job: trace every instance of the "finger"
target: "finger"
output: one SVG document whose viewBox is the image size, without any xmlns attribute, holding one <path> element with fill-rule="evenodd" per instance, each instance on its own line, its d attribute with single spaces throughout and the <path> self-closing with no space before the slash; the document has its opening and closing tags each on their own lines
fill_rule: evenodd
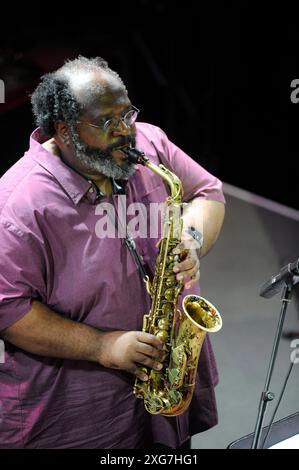
<svg viewBox="0 0 299 470">
<path fill-rule="evenodd" d="M 192 269 L 181 272 L 176 276 L 177 280 L 182 282 L 184 283 L 184 287 L 187 288 L 191 287 L 194 284 L 199 281 L 200 275 L 200 271 L 198 266 L 194 269 Z M 189 287 L 187 287 L 187 286 L 189 282 Z"/>
<path fill-rule="evenodd" d="M 176 255 L 177 255 L 184 251 L 185 250 L 185 246 L 183 242 L 181 242 L 173 249 L 172 253 Z"/>
<path fill-rule="evenodd" d="M 157 348 L 152 346 L 148 344 L 139 342 L 136 349 L 136 352 L 138 352 L 142 354 L 158 360 L 159 361 L 161 361 L 164 355 L 164 353 L 161 349 L 157 349 Z"/>
<path fill-rule="evenodd" d="M 182 249 L 184 250 L 179 251 L 175 254 L 174 255 L 174 263 L 176 264 L 181 262 L 186 259 L 188 255 L 188 250 L 186 249 Z"/>
<path fill-rule="evenodd" d="M 184 286 L 185 289 L 189 289 L 199 281 L 200 277 L 200 271 L 196 271 L 198 272 L 193 276 L 192 277 Z"/>
<path fill-rule="evenodd" d="M 184 286 L 184 288 L 187 288 L 188 283 L 189 285 L 189 287 L 188 288 L 195 284 L 199 280 L 199 276 L 193 276 L 180 274 L 180 278 L 179 281 L 183 282 Z"/>
<path fill-rule="evenodd" d="M 161 362 L 154 360 L 151 358 L 147 356 L 140 353 L 138 353 L 135 355 L 134 362 L 150 368 L 152 368 L 156 370 L 161 370 L 163 366 L 163 365 Z"/>
<path fill-rule="evenodd" d="M 137 331 L 136 334 L 137 340 L 141 343 L 145 343 L 150 345 L 160 350 L 163 350 L 164 348 L 163 344 L 155 335 L 148 333 L 143 332 L 141 331 Z"/>
<path fill-rule="evenodd" d="M 181 272 L 189 270 L 195 267 L 197 261 L 193 258 L 189 257 L 187 259 L 182 262 L 175 265 L 173 269 L 174 272 Z"/>
<path fill-rule="evenodd" d="M 179 278 L 182 276 L 186 277 L 188 276 L 192 277 L 196 275 L 196 274 L 199 270 L 199 263 L 195 263 L 190 269 L 186 269 L 179 272 L 179 274 L 177 274 L 177 278 Z M 179 280 L 181 279 L 178 279 Z"/>
<path fill-rule="evenodd" d="M 190 255 L 187 259 L 182 262 L 175 265 L 173 269 L 173 271 L 177 273 L 180 272 L 184 272 L 184 273 L 193 269 L 194 269 L 194 272 L 188 273 L 191 275 L 195 274 L 195 273 L 199 268 L 200 263 L 198 258 L 193 256 L 194 255 Z"/>
<path fill-rule="evenodd" d="M 136 365 L 135 365 L 128 371 L 131 373 L 135 375 L 139 380 L 143 381 L 147 381 L 148 379 L 148 375 L 145 368 L 144 370 Z"/>
</svg>

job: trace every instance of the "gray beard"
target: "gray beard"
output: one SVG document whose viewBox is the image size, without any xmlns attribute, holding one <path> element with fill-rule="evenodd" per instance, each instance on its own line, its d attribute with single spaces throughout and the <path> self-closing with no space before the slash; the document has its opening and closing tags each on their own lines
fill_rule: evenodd
<svg viewBox="0 0 299 470">
<path fill-rule="evenodd" d="M 120 166 L 112 159 L 111 152 L 117 147 L 130 143 L 135 147 L 135 138 L 132 136 L 124 138 L 123 142 L 119 142 L 117 145 L 109 146 L 105 151 L 101 151 L 95 148 L 82 143 L 77 133 L 72 131 L 72 139 L 76 156 L 80 162 L 84 165 L 87 173 L 94 173 L 92 172 L 100 173 L 110 178 L 119 179 L 124 179 L 133 175 L 135 171 L 135 165 L 130 162 L 123 162 L 122 166 Z"/>
</svg>

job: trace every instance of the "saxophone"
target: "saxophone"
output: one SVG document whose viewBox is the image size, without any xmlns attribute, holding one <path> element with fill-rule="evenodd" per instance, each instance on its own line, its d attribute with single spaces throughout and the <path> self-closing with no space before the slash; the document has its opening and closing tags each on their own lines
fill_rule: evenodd
<svg viewBox="0 0 299 470">
<path fill-rule="evenodd" d="M 151 307 L 149 313 L 143 316 L 143 331 L 155 335 L 164 345 L 163 367 L 159 372 L 153 369 L 143 368 L 149 379 L 144 382 L 137 378 L 135 380 L 133 391 L 137 398 L 142 398 L 146 409 L 150 414 L 168 416 L 178 416 L 188 408 L 193 395 L 199 356 L 206 333 L 218 331 L 222 326 L 222 320 L 218 311 L 208 300 L 196 295 L 186 295 L 182 301 L 183 313 L 179 311 L 177 306 L 179 297 L 183 290 L 183 283 L 177 280 L 173 268 L 176 260 L 173 251 L 180 242 L 182 230 L 182 219 L 177 223 L 177 214 L 181 209 L 183 192 L 181 182 L 178 177 L 163 165 L 158 166 L 149 161 L 143 152 L 135 148 L 124 150 L 130 162 L 141 164 L 147 167 L 162 178 L 169 186 L 170 194 L 166 201 L 167 211 L 168 216 L 163 228 L 164 232 L 159 244 L 159 253 L 156 261 L 155 272 L 152 283 L 147 276 L 145 280 L 147 290 L 151 298 Z"/>
</svg>

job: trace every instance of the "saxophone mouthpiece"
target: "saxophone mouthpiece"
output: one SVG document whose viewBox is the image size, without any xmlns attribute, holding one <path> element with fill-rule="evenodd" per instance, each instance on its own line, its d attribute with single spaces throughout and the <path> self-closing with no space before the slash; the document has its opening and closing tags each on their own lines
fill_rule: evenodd
<svg viewBox="0 0 299 470">
<path fill-rule="evenodd" d="M 145 165 L 148 160 L 144 153 L 140 150 L 136 148 L 127 148 L 122 151 L 127 155 L 128 161 L 132 163 Z"/>
</svg>

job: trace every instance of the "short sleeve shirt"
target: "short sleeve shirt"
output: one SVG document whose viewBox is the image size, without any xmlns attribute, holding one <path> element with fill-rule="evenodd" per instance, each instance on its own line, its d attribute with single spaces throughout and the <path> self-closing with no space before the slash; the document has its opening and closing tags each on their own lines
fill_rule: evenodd
<svg viewBox="0 0 299 470">
<path fill-rule="evenodd" d="M 149 208 L 152 203 L 162 203 L 168 196 L 168 188 L 160 177 L 145 167 L 137 166 L 134 174 L 121 184 L 121 190 L 99 199 L 92 184 L 41 145 L 45 139 L 38 128 L 31 136 L 29 151 L 0 179 L 0 332 L 24 316 L 30 310 L 33 299 L 39 300 L 66 318 L 89 325 L 104 331 L 119 330 L 141 330 L 143 315 L 149 311 L 150 303 L 135 262 L 125 242 L 123 234 L 129 226 L 136 230 L 136 203 L 142 205 L 145 232 L 135 238 L 136 246 L 145 266 L 153 275 L 160 232 L 151 237 L 148 231 L 150 218 Z M 5 362 L 0 365 L 0 393 L 1 399 L 0 448 L 142 448 L 149 438 L 175 448 L 192 434 L 213 426 L 218 421 L 213 387 L 217 381 L 216 365 L 210 343 L 207 337 L 200 357 L 197 385 L 190 408 L 181 417 L 169 418 L 148 415 L 141 402 L 132 393 L 134 377 L 125 372 L 106 368 L 94 363 L 38 356 L 27 352 L 6 342 L 5 347 Z M 179 176 L 184 187 L 184 203 L 198 197 L 224 202 L 220 181 L 204 169 L 170 141 L 161 129 L 145 123 L 137 123 L 137 145 L 156 165 L 161 163 Z M 103 236 L 103 231 L 115 228 L 114 236 Z M 199 293 L 198 286 L 191 291 Z"/>
</svg>

